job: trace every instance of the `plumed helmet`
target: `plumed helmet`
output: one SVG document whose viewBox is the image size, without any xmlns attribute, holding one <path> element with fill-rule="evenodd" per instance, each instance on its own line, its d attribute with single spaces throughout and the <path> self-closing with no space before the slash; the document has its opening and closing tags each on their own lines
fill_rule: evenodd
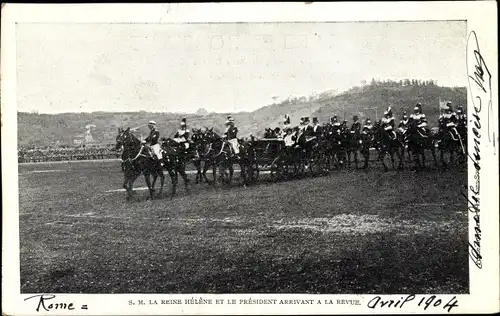
<svg viewBox="0 0 500 316">
<path fill-rule="evenodd" d="M 147 123 L 151 125 L 156 125 L 156 122 L 152 120 Z"/>
</svg>

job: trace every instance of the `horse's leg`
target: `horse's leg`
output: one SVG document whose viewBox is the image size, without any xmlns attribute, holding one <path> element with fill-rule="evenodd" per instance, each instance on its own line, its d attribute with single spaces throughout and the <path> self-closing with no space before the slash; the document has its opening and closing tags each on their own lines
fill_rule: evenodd
<svg viewBox="0 0 500 316">
<path fill-rule="evenodd" d="M 124 172 L 124 177 L 123 188 L 126 190 L 127 194 L 127 200 L 130 200 L 132 193 L 130 192 L 130 188 L 129 183 L 132 173 L 127 171 Z"/>
<path fill-rule="evenodd" d="M 438 163 L 436 155 L 436 148 L 434 144 L 435 143 L 431 143 L 430 148 L 434 163 L 437 168 L 438 164 Z"/>
<path fill-rule="evenodd" d="M 176 172 L 172 169 L 174 168 L 170 168 L 167 170 L 171 179 L 171 198 L 173 198 L 174 197 L 176 193 L 177 181 L 177 177 Z"/>
<path fill-rule="evenodd" d="M 198 184 L 201 179 L 201 164 L 198 159 L 193 162 L 193 164 L 195 167 L 197 172 L 196 175 L 195 180 L 195 184 Z"/>
<path fill-rule="evenodd" d="M 134 172 L 129 179 L 128 184 L 128 186 L 127 190 L 129 193 L 129 198 L 131 198 L 132 197 L 134 193 L 133 189 L 133 185 L 136 179 L 139 177 L 140 173 L 138 172 Z"/>
<path fill-rule="evenodd" d="M 164 177 L 163 170 L 164 169 L 160 168 L 158 175 L 160 178 L 160 189 L 158 193 L 158 197 L 159 196 L 162 194 L 164 185 L 164 179 L 165 181 Z"/>
<path fill-rule="evenodd" d="M 149 191 L 149 197 L 152 201 L 154 198 L 154 188 L 152 187 L 151 178 L 150 180 L 151 175 L 149 171 L 147 171 L 143 173 L 145 180 L 146 183 Z"/>
<path fill-rule="evenodd" d="M 358 169 L 358 148 L 355 148 L 354 151 L 354 156 L 355 168 Z"/>
<path fill-rule="evenodd" d="M 227 162 L 229 163 L 229 173 L 228 184 L 231 184 L 234 171 L 233 165 L 231 161 Z"/>
<path fill-rule="evenodd" d="M 394 154 L 394 150 L 391 148 L 389 151 L 390 156 L 392 165 L 393 170 L 394 169 L 396 169 L 395 164 Z"/>
<path fill-rule="evenodd" d="M 382 163 L 384 170 L 384 171 L 388 171 L 388 169 L 387 165 L 386 165 L 384 160 L 386 152 L 382 149 L 379 150 L 378 160 Z"/>
<path fill-rule="evenodd" d="M 181 176 L 183 180 L 186 192 L 187 191 L 189 191 L 189 186 L 188 188 L 189 180 L 189 179 L 185 170 L 185 165 L 181 165 L 178 170 L 178 172 Z"/>
</svg>

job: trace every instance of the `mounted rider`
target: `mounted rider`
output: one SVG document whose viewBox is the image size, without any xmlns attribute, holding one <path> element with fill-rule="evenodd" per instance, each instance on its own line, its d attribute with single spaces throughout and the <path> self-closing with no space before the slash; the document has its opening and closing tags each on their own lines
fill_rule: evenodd
<svg viewBox="0 0 500 316">
<path fill-rule="evenodd" d="M 397 137 L 395 130 L 394 132 L 395 123 L 391 107 L 388 107 L 386 111 L 384 112 L 384 116 L 381 121 L 382 126 L 384 130 L 388 135 L 391 139 L 395 140 Z"/>
<path fill-rule="evenodd" d="M 422 109 L 422 105 L 419 103 L 417 103 L 414 109 L 414 113 L 409 117 L 416 121 L 419 131 L 422 135 L 422 136 L 426 137 L 428 134 L 427 120 L 426 116 L 423 112 Z"/>
<path fill-rule="evenodd" d="M 457 119 L 457 124 L 460 125 L 467 126 L 467 119 L 466 114 L 462 106 L 458 106 L 457 109 L 456 115 Z"/>
<path fill-rule="evenodd" d="M 446 112 L 439 117 L 440 126 L 446 131 L 450 132 L 453 137 L 454 137 L 457 141 L 460 136 L 456 128 L 457 127 L 458 119 L 456 114 L 453 110 L 451 102 L 447 102 L 447 103 L 444 109 L 445 111 Z"/>
<path fill-rule="evenodd" d="M 313 119 L 312 124 L 313 122 L 312 129 L 312 135 L 318 137 L 322 134 L 322 128 L 317 117 L 313 117 Z"/>
<path fill-rule="evenodd" d="M 371 119 L 368 117 L 365 121 L 365 123 L 363 127 L 362 132 L 364 134 L 372 134 L 373 130 L 373 127 Z"/>
<path fill-rule="evenodd" d="M 337 115 L 334 115 L 334 116 L 330 118 L 330 122 L 334 135 L 336 135 L 340 134 L 341 130 L 341 124 L 338 120 L 338 119 Z"/>
<path fill-rule="evenodd" d="M 354 115 L 353 118 L 353 122 L 351 126 L 350 132 L 355 135 L 359 135 L 361 131 L 361 123 L 359 121 L 358 115 Z"/>
<path fill-rule="evenodd" d="M 189 140 L 190 132 L 187 128 L 186 122 L 186 118 L 182 118 L 180 125 L 180 128 L 179 128 L 174 136 L 173 140 L 179 144 L 186 152 L 189 148 Z"/>
<path fill-rule="evenodd" d="M 236 126 L 235 128 L 234 122 L 234 118 L 232 116 L 228 116 L 226 122 L 226 129 L 224 133 L 224 138 L 229 142 L 230 146 L 230 147 L 235 155 L 239 155 L 240 151 L 239 150 L 239 143 L 237 137 L 238 130 Z"/>
<path fill-rule="evenodd" d="M 402 118 L 398 126 L 398 129 L 401 134 L 405 134 L 408 129 L 409 125 L 409 119 L 406 111 L 404 111 L 403 114 Z"/>
<path fill-rule="evenodd" d="M 161 161 L 163 157 L 162 156 L 162 151 L 161 147 L 159 143 L 160 134 L 158 130 L 156 128 L 156 122 L 154 121 L 149 121 L 148 126 L 150 130 L 149 134 L 143 142 L 151 150 L 153 158 L 154 159 Z"/>
</svg>

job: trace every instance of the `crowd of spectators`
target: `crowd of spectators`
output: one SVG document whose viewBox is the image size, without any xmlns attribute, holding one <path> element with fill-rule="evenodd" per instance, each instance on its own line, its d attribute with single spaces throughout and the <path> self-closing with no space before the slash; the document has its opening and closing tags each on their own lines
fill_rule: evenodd
<svg viewBox="0 0 500 316">
<path fill-rule="evenodd" d="M 114 145 L 104 145 L 100 146 L 80 146 L 76 147 L 64 146 L 39 148 L 33 147 L 23 147 L 18 149 L 18 163 L 34 163 L 38 162 L 61 161 L 82 160 L 113 159 L 120 158 L 120 152 L 115 149 Z"/>
</svg>

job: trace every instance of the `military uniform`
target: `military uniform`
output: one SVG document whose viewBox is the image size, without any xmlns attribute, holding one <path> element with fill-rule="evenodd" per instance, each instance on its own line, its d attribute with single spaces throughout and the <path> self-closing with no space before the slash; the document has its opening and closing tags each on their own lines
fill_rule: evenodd
<svg viewBox="0 0 500 316">
<path fill-rule="evenodd" d="M 362 133 L 365 134 L 371 134 L 373 130 L 373 125 L 370 123 L 365 123 L 364 127 L 363 125 Z"/>
<path fill-rule="evenodd" d="M 403 134 L 407 132 L 409 120 L 406 113 L 406 112 L 403 115 L 403 117 L 398 126 L 398 130 Z"/>
<path fill-rule="evenodd" d="M 162 154 L 161 147 L 159 143 L 160 134 L 158 130 L 156 130 L 156 122 L 150 120 L 149 125 L 152 126 L 149 134 L 146 138 L 145 140 L 146 144 L 148 144 L 151 149 L 152 150 L 155 157 L 160 160 L 162 159 Z"/>
<path fill-rule="evenodd" d="M 183 144 L 185 149 L 189 149 L 189 140 L 190 132 L 187 128 L 183 127 L 179 129 L 178 129 L 175 135 L 174 136 L 174 141 L 175 141 L 180 144 Z"/>
<path fill-rule="evenodd" d="M 442 114 L 439 119 L 440 123 L 441 121 L 441 126 L 445 128 L 446 130 L 451 131 L 457 136 L 458 136 L 458 132 L 456 128 L 458 121 L 456 113 L 452 111 L 451 107 L 448 107 L 446 113 Z"/>
<path fill-rule="evenodd" d="M 233 125 L 234 123 L 234 119 L 233 121 L 232 117 L 228 117 L 228 119 L 226 123 L 227 126 L 224 135 L 228 141 L 233 150 L 234 154 L 239 154 L 239 143 L 237 138 L 238 128 Z"/>
<path fill-rule="evenodd" d="M 410 117 L 417 122 L 417 125 L 422 131 L 427 132 L 427 120 L 426 116 L 422 111 L 421 106 L 422 105 L 418 103 L 414 109 L 414 112 Z"/>
<path fill-rule="evenodd" d="M 361 123 L 358 121 L 356 120 L 352 123 L 351 128 L 351 133 L 358 135 L 360 133 L 361 129 Z"/>
</svg>

